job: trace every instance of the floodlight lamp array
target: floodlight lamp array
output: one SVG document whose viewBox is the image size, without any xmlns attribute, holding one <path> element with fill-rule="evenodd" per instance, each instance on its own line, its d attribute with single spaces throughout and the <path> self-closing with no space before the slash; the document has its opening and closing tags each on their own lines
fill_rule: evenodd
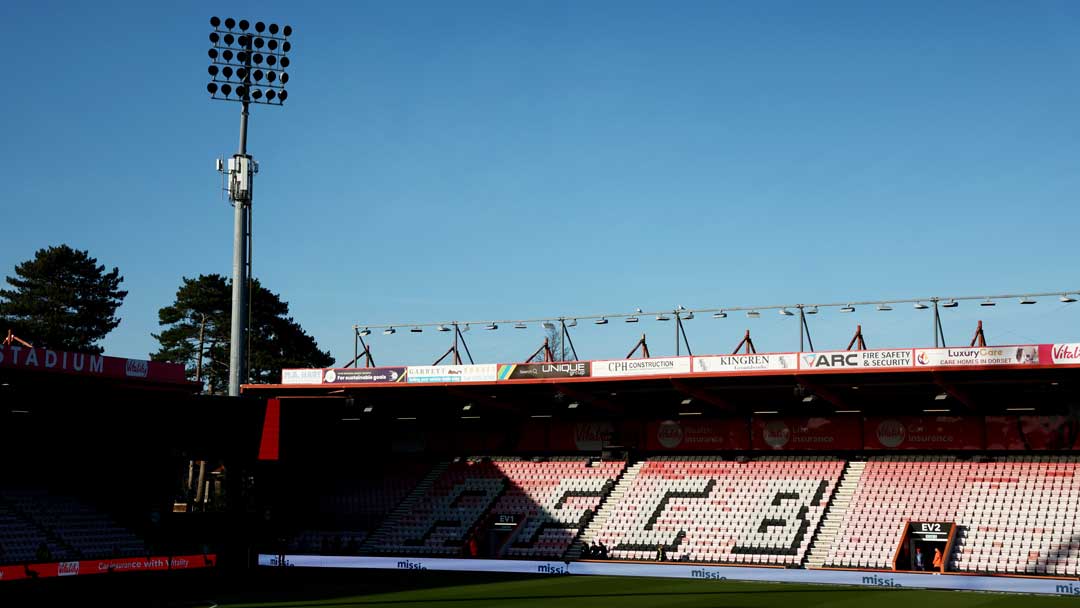
<svg viewBox="0 0 1080 608">
<path fill-rule="evenodd" d="M 285 70 L 290 67 L 291 61 L 288 55 L 292 48 L 291 40 L 292 26 L 257 22 L 253 26 L 246 20 L 212 17 L 210 23 L 213 28 L 209 36 L 212 47 L 207 51 L 211 62 L 208 69 L 210 80 L 206 88 L 213 99 L 280 106 L 288 99 L 286 87 L 291 75 Z"/>
</svg>

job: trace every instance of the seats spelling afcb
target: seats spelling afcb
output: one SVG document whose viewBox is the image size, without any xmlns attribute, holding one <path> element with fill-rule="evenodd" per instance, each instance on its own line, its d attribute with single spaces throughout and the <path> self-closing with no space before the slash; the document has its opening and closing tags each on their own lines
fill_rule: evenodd
<svg viewBox="0 0 1080 608">
<path fill-rule="evenodd" d="M 412 555 L 461 555 L 469 539 L 483 523 L 500 515 L 511 515 L 517 523 L 512 534 L 498 550 L 499 555 L 518 557 L 559 557 L 565 552 L 607 494 L 624 467 L 625 462 L 596 462 L 586 458 L 577 457 L 535 461 L 512 458 L 469 460 L 452 463 L 427 492 L 409 511 L 390 518 L 383 526 L 384 537 L 376 548 L 379 552 Z"/>
<path fill-rule="evenodd" d="M 667 560 L 678 561 L 779 565 L 800 565 L 805 556 L 807 548 L 844 467 L 844 462 L 834 458 L 763 457 L 746 461 L 735 461 L 706 457 L 657 457 L 648 461 L 595 537 L 608 546 L 611 557 L 617 559 L 654 560 L 661 546 Z"/>
</svg>

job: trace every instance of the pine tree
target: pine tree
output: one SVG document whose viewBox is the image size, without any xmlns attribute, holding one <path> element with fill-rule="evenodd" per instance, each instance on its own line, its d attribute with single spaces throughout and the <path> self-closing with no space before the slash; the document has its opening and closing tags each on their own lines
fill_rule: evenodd
<svg viewBox="0 0 1080 608">
<path fill-rule="evenodd" d="M 230 337 L 231 282 L 220 275 L 200 275 L 196 279 L 183 278 L 174 303 L 159 310 L 159 324 L 165 327 L 160 334 L 152 334 L 162 347 L 151 355 L 151 359 L 185 364 L 190 379 L 203 382 L 210 393 L 224 392 L 228 383 L 228 357 Z M 250 347 L 248 354 L 249 373 L 243 382 L 260 383 L 279 382 L 281 368 L 324 367 L 332 365 L 334 360 L 328 352 L 320 351 L 315 341 L 289 315 L 289 305 L 255 280 L 252 301 L 252 317 Z"/>
<path fill-rule="evenodd" d="M 118 288 L 123 281 L 116 266 L 109 272 L 85 251 L 76 250 L 65 244 L 36 251 L 34 258 L 15 266 L 15 275 L 5 278 L 11 289 L 0 289 L 0 329 L 12 329 L 16 335 L 37 347 L 73 351 L 100 353 L 103 349 L 97 344 L 121 322 L 115 314 L 128 292 Z"/>
</svg>

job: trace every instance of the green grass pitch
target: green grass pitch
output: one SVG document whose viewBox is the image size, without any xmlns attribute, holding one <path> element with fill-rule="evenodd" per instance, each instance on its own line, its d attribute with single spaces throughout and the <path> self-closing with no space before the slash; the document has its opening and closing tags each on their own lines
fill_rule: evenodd
<svg viewBox="0 0 1080 608">
<path fill-rule="evenodd" d="M 788 606 L 793 608 L 826 607 L 912 608 L 951 607 L 1026 607 L 1080 606 L 1079 598 L 970 592 L 879 589 L 856 587 L 614 577 L 574 576 L 534 578 L 477 583 L 475 574 L 457 573 L 450 575 L 444 574 L 438 579 L 416 580 L 407 585 L 387 581 L 380 584 L 360 584 L 361 589 L 339 584 L 331 590 L 321 589 L 298 590 L 287 598 L 268 599 L 264 594 L 256 603 L 241 597 L 223 598 L 216 603 L 221 608 L 322 608 L 380 606 L 399 608 L 421 607 L 482 608 L 509 606 L 528 608 L 554 607 L 561 608 L 641 608 L 658 606 L 697 607 L 747 607 Z"/>
</svg>

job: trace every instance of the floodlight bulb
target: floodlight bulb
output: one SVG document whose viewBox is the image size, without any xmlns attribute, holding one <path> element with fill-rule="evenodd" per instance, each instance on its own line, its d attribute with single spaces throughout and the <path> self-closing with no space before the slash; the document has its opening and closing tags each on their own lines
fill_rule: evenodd
<svg viewBox="0 0 1080 608">
<path fill-rule="evenodd" d="M 227 29 L 232 29 L 235 27 L 236 23 L 234 19 L 232 18 L 226 18 L 224 23 Z"/>
<path fill-rule="evenodd" d="M 268 100 L 272 101 L 274 100 L 276 96 L 276 92 L 275 91 L 271 89 L 266 91 L 265 95 L 267 99 Z"/>
<path fill-rule="evenodd" d="M 291 35 L 292 33 L 292 29 L 290 25 L 285 25 L 282 31 L 283 35 L 287 37 Z"/>
<path fill-rule="evenodd" d="M 250 26 L 249 22 L 246 20 L 240 20 L 238 25 L 241 30 L 246 31 Z"/>
<path fill-rule="evenodd" d="M 221 23 L 220 17 L 214 16 L 210 18 L 210 23 L 214 28 L 218 27 Z"/>
</svg>

